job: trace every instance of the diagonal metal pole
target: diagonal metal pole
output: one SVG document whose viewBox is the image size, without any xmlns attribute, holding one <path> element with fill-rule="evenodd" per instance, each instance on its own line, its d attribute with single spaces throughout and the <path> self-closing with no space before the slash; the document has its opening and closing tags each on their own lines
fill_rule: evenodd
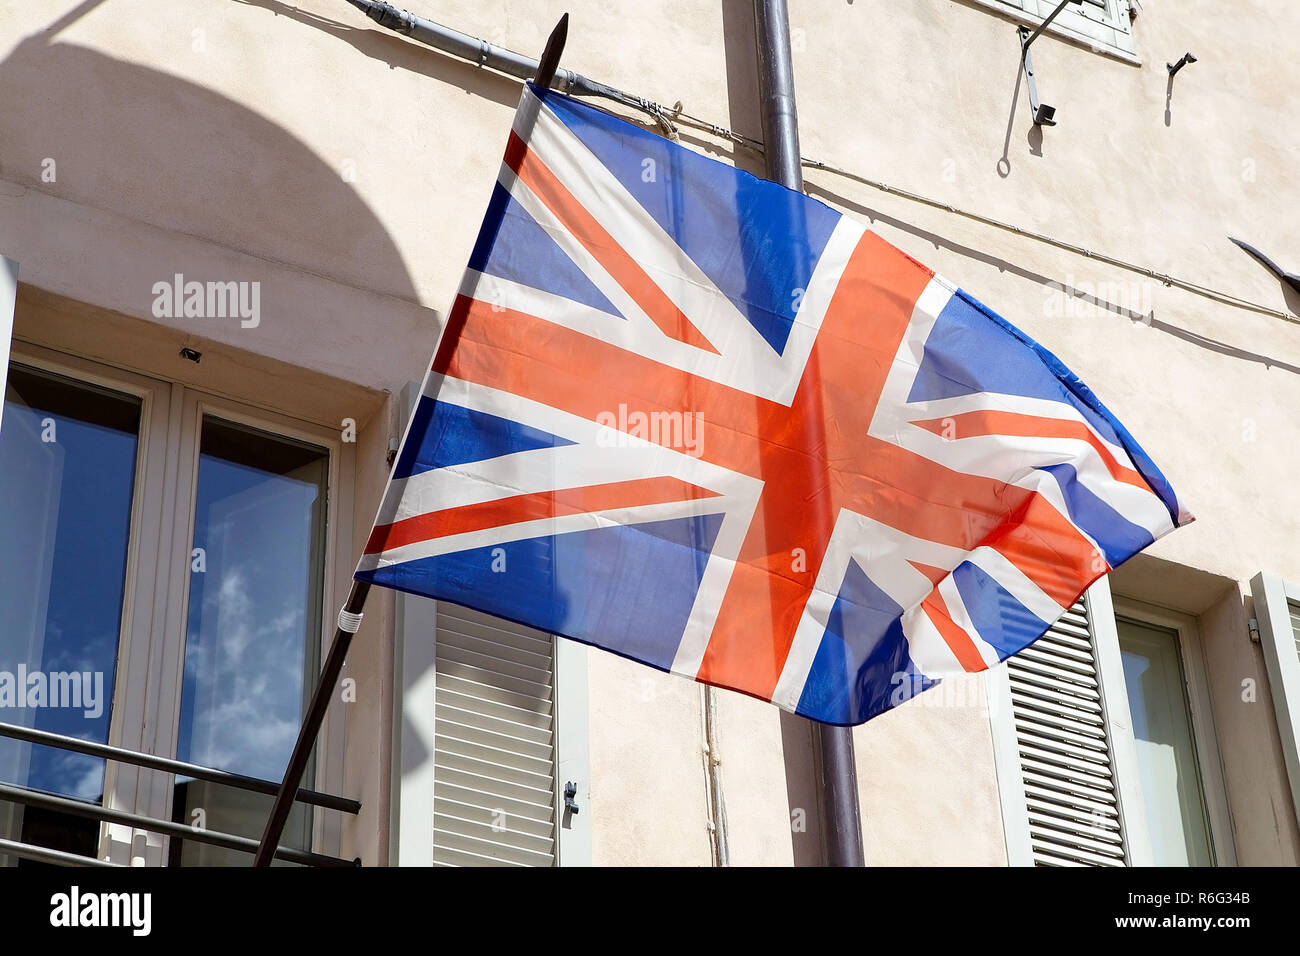
<svg viewBox="0 0 1300 956">
<path fill-rule="evenodd" d="M 1047 29 L 1066 6 L 1072 3 L 1077 4 L 1081 3 L 1081 0 L 1062 0 L 1048 17 L 1046 17 L 1040 25 L 1027 36 L 1022 45 L 1022 50 L 1027 50 L 1040 35 Z"/>
<path fill-rule="evenodd" d="M 802 191 L 803 183 L 800 159 L 787 0 L 754 0 L 763 119 L 764 147 L 767 177 L 792 189 Z M 864 860 L 852 728 L 810 723 L 816 783 L 821 799 L 821 821 L 824 862 L 832 866 L 864 866 Z"/>
</svg>

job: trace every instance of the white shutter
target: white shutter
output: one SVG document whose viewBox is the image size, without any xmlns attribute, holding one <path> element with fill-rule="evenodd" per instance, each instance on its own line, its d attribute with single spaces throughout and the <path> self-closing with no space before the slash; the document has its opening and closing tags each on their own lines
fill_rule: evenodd
<svg viewBox="0 0 1300 956">
<path fill-rule="evenodd" d="M 498 865 L 551 866 L 556 864 L 556 814 L 557 798 L 554 691 L 554 639 L 547 634 L 441 601 L 437 610 L 433 865 L 486 866 Z"/>
<path fill-rule="evenodd" d="M 1043 866 L 1128 866 L 1129 857 L 1104 680 L 1097 652 L 1097 637 L 1086 599 L 1081 599 L 1040 640 L 1006 662 L 1019 781 L 1027 814 L 1032 863 Z"/>
<path fill-rule="evenodd" d="M 1300 817 L 1300 586 L 1285 581 L 1276 575 L 1261 573 L 1252 578 L 1251 585 L 1262 648 L 1288 777 L 1296 813 Z"/>
</svg>

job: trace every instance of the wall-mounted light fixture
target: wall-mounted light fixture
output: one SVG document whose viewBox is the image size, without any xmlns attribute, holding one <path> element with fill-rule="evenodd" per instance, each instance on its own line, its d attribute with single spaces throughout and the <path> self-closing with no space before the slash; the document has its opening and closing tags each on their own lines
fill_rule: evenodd
<svg viewBox="0 0 1300 956">
<path fill-rule="evenodd" d="M 1055 108 L 1040 102 L 1038 95 L 1030 48 L 1033 43 L 1070 3 L 1081 4 L 1083 0 L 1063 0 L 1052 13 L 1032 32 L 1025 26 L 1019 27 L 1018 31 L 1021 43 L 1022 57 L 1022 67 L 1025 77 L 1034 124 L 1038 126 L 1055 126 Z"/>
</svg>

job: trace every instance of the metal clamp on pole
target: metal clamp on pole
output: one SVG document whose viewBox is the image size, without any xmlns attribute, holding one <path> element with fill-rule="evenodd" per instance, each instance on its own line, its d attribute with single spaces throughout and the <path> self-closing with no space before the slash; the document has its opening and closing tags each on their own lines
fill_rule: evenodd
<svg viewBox="0 0 1300 956">
<path fill-rule="evenodd" d="M 1022 55 L 1022 67 L 1025 77 L 1034 124 L 1038 126 L 1051 126 L 1056 125 L 1054 117 L 1056 112 L 1055 108 L 1040 102 L 1037 89 L 1030 46 L 1070 3 L 1081 4 L 1083 0 L 1063 0 L 1052 13 L 1032 32 L 1025 26 L 1018 27 L 1018 33 L 1020 38 Z"/>
</svg>

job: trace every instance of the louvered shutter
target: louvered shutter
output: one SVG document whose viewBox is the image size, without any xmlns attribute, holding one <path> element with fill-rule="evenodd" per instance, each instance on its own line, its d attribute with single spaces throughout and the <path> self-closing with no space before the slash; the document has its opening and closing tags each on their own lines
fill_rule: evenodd
<svg viewBox="0 0 1300 956">
<path fill-rule="evenodd" d="M 1124 825 L 1114 767 L 1113 750 L 1104 689 L 1087 599 L 1081 599 L 1038 642 L 1007 661 L 1016 744 L 1027 812 L 1033 863 L 1044 866 L 1127 866 Z"/>
<path fill-rule="evenodd" d="M 556 769 L 554 687 L 554 639 L 547 634 L 441 601 L 437 609 L 435 717 L 433 864 L 448 866 L 551 866 L 556 864 Z"/>
</svg>

